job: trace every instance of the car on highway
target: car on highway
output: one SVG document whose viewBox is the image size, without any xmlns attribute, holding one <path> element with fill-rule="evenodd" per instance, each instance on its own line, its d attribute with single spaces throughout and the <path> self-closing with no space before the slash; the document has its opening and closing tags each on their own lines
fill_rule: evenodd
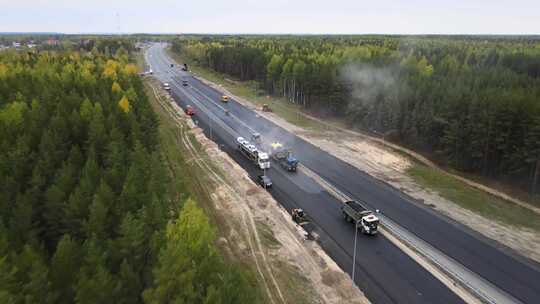
<svg viewBox="0 0 540 304">
<path fill-rule="evenodd" d="M 187 105 L 185 110 L 185 114 L 191 116 L 193 116 L 195 114 L 195 110 L 194 109 L 191 105 Z"/>
<path fill-rule="evenodd" d="M 253 132 L 251 137 L 252 141 L 259 144 L 261 143 L 261 134 L 257 132 Z"/>
<path fill-rule="evenodd" d="M 144 71 L 139 73 L 139 76 L 153 75 L 153 73 L 151 69 L 148 71 Z"/>
<path fill-rule="evenodd" d="M 227 95 L 223 95 L 223 97 L 222 95 L 220 101 L 226 103 L 229 101 L 229 97 Z"/>
<path fill-rule="evenodd" d="M 272 183 L 270 179 L 270 178 L 265 175 L 259 175 L 257 178 L 257 180 L 258 184 L 262 186 L 264 188 L 270 188 L 272 187 Z"/>
<path fill-rule="evenodd" d="M 188 81 L 186 80 L 182 80 L 182 85 L 184 86 L 188 86 Z"/>
<path fill-rule="evenodd" d="M 172 69 L 174 66 L 174 64 L 171 63 L 170 66 Z"/>
<path fill-rule="evenodd" d="M 168 91 L 172 90 L 171 89 L 169 83 L 165 82 L 163 84 L 163 88 Z"/>
</svg>

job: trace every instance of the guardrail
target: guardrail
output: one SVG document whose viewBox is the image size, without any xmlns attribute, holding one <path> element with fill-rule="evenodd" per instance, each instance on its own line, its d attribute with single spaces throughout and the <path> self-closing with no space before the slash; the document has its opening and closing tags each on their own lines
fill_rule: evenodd
<svg viewBox="0 0 540 304">
<path fill-rule="evenodd" d="M 449 257 L 387 217 L 379 212 L 380 223 L 386 230 L 404 244 L 422 256 L 465 289 L 474 296 L 481 301 L 488 304 L 498 304 L 523 303 L 507 293 L 501 290 L 483 278 L 468 269 L 460 263 Z M 323 178 L 300 163 L 299 167 L 306 175 L 312 178 L 317 182 L 332 195 L 342 202 L 354 200 L 354 199 L 345 194 Z M 369 209 L 368 207 L 359 202 L 364 208 Z"/>
</svg>

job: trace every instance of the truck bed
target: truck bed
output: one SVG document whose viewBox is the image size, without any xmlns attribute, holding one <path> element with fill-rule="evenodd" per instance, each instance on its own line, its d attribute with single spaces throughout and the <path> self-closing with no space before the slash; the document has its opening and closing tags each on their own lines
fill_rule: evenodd
<svg viewBox="0 0 540 304">
<path fill-rule="evenodd" d="M 355 211 L 359 213 L 360 212 L 366 211 L 367 210 L 358 203 L 354 201 L 347 201 L 349 202 L 345 202 L 345 204 L 352 208 Z"/>
</svg>

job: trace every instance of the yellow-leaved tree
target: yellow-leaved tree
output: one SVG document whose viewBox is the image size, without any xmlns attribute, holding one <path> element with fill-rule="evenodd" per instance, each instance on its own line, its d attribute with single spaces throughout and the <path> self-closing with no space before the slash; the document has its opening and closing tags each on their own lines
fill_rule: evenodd
<svg viewBox="0 0 540 304">
<path fill-rule="evenodd" d="M 111 89 L 113 93 L 120 93 L 122 90 L 121 86 L 115 81 L 113 84 Z"/>
<path fill-rule="evenodd" d="M 8 67 L 5 65 L 1 63 L 0 64 L 0 79 L 2 79 L 6 77 L 7 77 L 8 73 Z"/>
<path fill-rule="evenodd" d="M 103 72 L 103 76 L 106 78 L 110 78 L 114 80 L 118 79 L 117 78 L 117 74 L 116 69 L 117 71 L 118 64 L 116 61 L 112 60 L 108 60 L 106 64 Z"/>
<path fill-rule="evenodd" d="M 130 104 L 128 98 L 125 96 L 123 96 L 118 103 L 119 107 L 126 113 L 128 113 L 130 110 Z"/>
<path fill-rule="evenodd" d="M 7 104 L 4 108 L 0 108 L 0 125 L 4 124 L 7 126 L 18 128 L 23 124 L 24 118 L 24 114 L 27 109 L 27 104 L 21 101 L 15 101 Z"/>
<path fill-rule="evenodd" d="M 138 73 L 138 67 L 136 65 L 132 64 L 126 64 L 124 68 L 124 73 L 128 75 L 134 75 Z"/>
<path fill-rule="evenodd" d="M 418 64 L 418 68 L 419 74 L 425 77 L 429 77 L 433 74 L 434 70 L 433 66 L 428 62 L 427 58 L 423 56 L 419 61 Z"/>
</svg>

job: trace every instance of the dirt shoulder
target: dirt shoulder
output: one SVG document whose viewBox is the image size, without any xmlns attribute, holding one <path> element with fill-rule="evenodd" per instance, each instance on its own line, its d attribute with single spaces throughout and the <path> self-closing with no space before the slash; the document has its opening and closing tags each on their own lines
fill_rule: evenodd
<svg viewBox="0 0 540 304">
<path fill-rule="evenodd" d="M 211 204 L 207 210 L 219 225 L 219 245 L 227 255 L 239 261 L 243 261 L 255 269 L 258 280 L 263 287 L 268 303 L 370 303 L 358 288 L 354 287 L 351 280 L 315 242 L 305 240 L 302 231 L 292 220 L 287 212 L 266 192 L 249 179 L 246 172 L 223 152 L 203 134 L 171 99 L 168 94 L 159 89 L 159 84 L 153 87 L 158 103 L 154 105 L 161 117 L 173 120 L 177 126 L 177 135 L 178 145 L 188 156 L 191 169 L 203 174 L 201 183 L 210 198 Z"/>
<path fill-rule="evenodd" d="M 500 199 L 506 200 L 503 204 L 505 208 L 524 208 L 530 211 L 534 219 L 540 214 L 540 209 L 518 200 L 510 197 L 503 193 L 458 176 L 447 173 L 425 158 L 411 151 L 384 141 L 378 138 L 373 138 L 366 135 L 332 126 L 325 130 L 307 130 L 292 124 L 273 113 L 258 111 L 260 115 L 329 153 L 343 160 L 374 177 L 387 183 L 404 192 L 433 209 L 510 248 L 527 257 L 540 262 L 540 232 L 534 229 L 513 225 L 503 221 L 496 221 L 492 218 L 483 216 L 444 197 L 439 192 L 422 185 L 409 174 L 408 170 L 418 162 L 432 168 L 436 174 L 440 174 L 454 178 L 465 185 L 490 194 Z M 221 86 L 202 79 L 207 84 L 224 93 L 229 95 L 244 105 L 255 110 L 259 110 L 253 103 L 239 96 L 236 96 Z"/>
</svg>

